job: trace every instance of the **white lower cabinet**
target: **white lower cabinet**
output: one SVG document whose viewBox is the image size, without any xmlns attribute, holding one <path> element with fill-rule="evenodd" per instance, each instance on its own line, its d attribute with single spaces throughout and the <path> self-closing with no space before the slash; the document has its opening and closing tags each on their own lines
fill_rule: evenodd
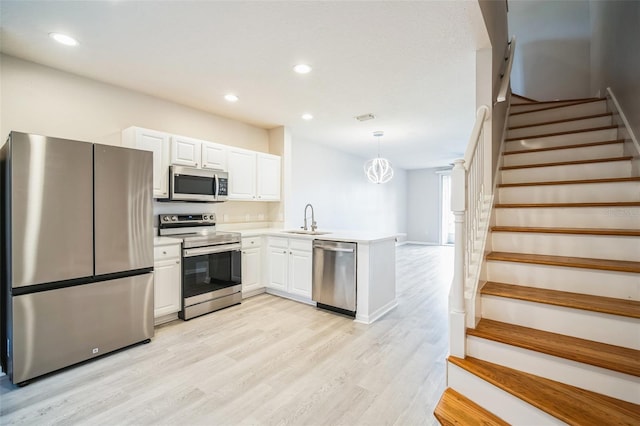
<svg viewBox="0 0 640 426">
<path fill-rule="evenodd" d="M 268 240 L 268 259 L 267 288 L 277 290 L 279 294 L 286 296 L 290 295 L 297 299 L 305 299 L 309 302 L 311 298 L 312 272 L 312 240 L 290 238 L 270 237 Z"/>
<path fill-rule="evenodd" d="M 159 245 L 154 246 L 154 312 L 155 324 L 159 324 L 177 318 L 177 314 L 181 309 L 181 245 L 179 244 Z"/>
<path fill-rule="evenodd" d="M 242 239 L 242 292 L 245 297 L 251 295 L 264 287 L 262 283 L 262 260 L 261 237 L 248 237 Z"/>
</svg>

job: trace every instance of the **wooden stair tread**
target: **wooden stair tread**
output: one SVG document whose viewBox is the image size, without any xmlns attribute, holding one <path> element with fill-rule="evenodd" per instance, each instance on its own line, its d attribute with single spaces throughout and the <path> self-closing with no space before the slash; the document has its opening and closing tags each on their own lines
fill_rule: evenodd
<svg viewBox="0 0 640 426">
<path fill-rule="evenodd" d="M 490 340 L 538 352 L 627 374 L 640 377 L 640 351 L 623 347 L 616 346 L 574 337 L 486 319 L 481 319 L 475 329 L 467 329 L 467 335 Z"/>
<path fill-rule="evenodd" d="M 589 179 L 566 180 L 558 181 L 545 181 L 527 182 L 504 184 L 499 184 L 498 188 L 509 187 L 527 186 L 558 185 L 576 184 L 595 183 L 612 183 L 621 182 L 640 181 L 640 177 L 626 177 L 622 178 L 611 178 Z"/>
<path fill-rule="evenodd" d="M 551 104 L 571 102 L 591 101 L 596 100 L 601 100 L 602 98 L 593 97 L 585 98 L 564 99 L 562 100 L 540 101 L 535 100 L 516 94 L 512 94 L 512 96 L 527 100 L 530 102 L 518 103 L 511 103 L 511 106 L 525 105 L 529 105 L 533 103 L 536 104 Z"/>
<path fill-rule="evenodd" d="M 546 137 L 559 136 L 571 134 L 586 133 L 595 131 L 606 130 L 617 129 L 617 125 L 611 125 L 609 126 L 604 126 L 584 129 L 556 132 L 544 134 L 528 135 L 528 136 L 509 138 L 505 139 L 505 142 L 521 141 L 527 139 L 545 138 Z"/>
<path fill-rule="evenodd" d="M 552 167 L 559 166 L 576 165 L 608 162 L 627 161 L 631 160 L 634 157 L 630 156 L 623 156 L 621 157 L 613 157 L 593 159 L 588 160 L 566 161 L 559 162 L 541 163 L 528 164 L 524 165 L 510 166 L 502 166 L 499 170 L 506 170 L 525 169 L 529 168 Z"/>
<path fill-rule="evenodd" d="M 630 202 L 586 202 L 564 203 L 501 203 L 495 204 L 494 208 L 547 208 L 570 207 L 635 207 L 640 206 L 640 202 L 632 201 Z"/>
<path fill-rule="evenodd" d="M 444 392 L 434 411 L 434 415 L 441 425 L 446 426 L 462 425 L 475 426 L 501 426 L 510 425 L 501 419 L 451 388 L 447 388 Z"/>
<path fill-rule="evenodd" d="M 463 359 L 449 355 L 448 361 L 522 400 L 570 425 L 603 425 L 607 424 L 626 425 L 640 425 L 640 405 L 634 404 L 568 385 L 520 371 L 470 357 Z"/>
<path fill-rule="evenodd" d="M 505 226 L 494 226 L 490 229 L 494 232 L 511 232 L 534 233 L 568 234 L 585 235 L 598 235 L 621 236 L 640 236 L 640 229 L 623 229 L 591 228 L 586 228 L 538 227 Z"/>
<path fill-rule="evenodd" d="M 560 108 L 573 106 L 578 105 L 595 102 L 599 102 L 605 100 L 605 98 L 592 98 L 594 99 L 580 100 L 574 102 L 566 103 L 562 103 L 562 105 L 554 105 L 533 110 L 526 110 L 526 111 L 510 113 L 509 116 L 513 116 L 535 112 L 550 110 Z M 563 101 L 558 101 L 561 102 Z"/>
<path fill-rule="evenodd" d="M 511 96 L 514 97 L 515 97 L 528 101 L 528 103 L 537 103 L 540 102 L 531 98 L 526 97 L 522 95 L 519 95 L 515 93 L 512 93 Z"/>
<path fill-rule="evenodd" d="M 607 141 L 595 142 L 578 144 L 566 145 L 524 150 L 511 151 L 507 152 L 503 152 L 503 155 L 523 154 L 540 152 L 558 150 L 568 149 L 583 148 L 597 146 L 624 143 L 624 139 L 616 139 Z"/>
<path fill-rule="evenodd" d="M 487 260 L 549 265 L 554 266 L 571 267 L 588 269 L 618 271 L 623 272 L 640 273 L 640 262 L 603 259 L 586 258 L 576 257 L 520 253 L 498 252 L 492 252 L 486 255 Z"/>
<path fill-rule="evenodd" d="M 640 318 L 640 301 L 625 299 L 621 299 L 599 296 L 561 291 L 501 283 L 491 282 L 487 282 L 481 292 L 484 294 L 553 305 L 570 308 L 623 316 L 633 318 Z M 638 362 L 640 362 L 640 351 L 637 351 Z M 640 363 L 637 371 L 640 373 Z"/>
<path fill-rule="evenodd" d="M 612 112 L 583 116 L 570 118 L 558 120 L 542 122 L 511 127 L 506 130 L 513 130 L 531 127 L 541 126 L 545 125 L 565 123 L 567 122 L 583 120 L 608 116 L 613 116 Z M 531 105 L 529 104 L 519 104 L 522 105 Z"/>
</svg>

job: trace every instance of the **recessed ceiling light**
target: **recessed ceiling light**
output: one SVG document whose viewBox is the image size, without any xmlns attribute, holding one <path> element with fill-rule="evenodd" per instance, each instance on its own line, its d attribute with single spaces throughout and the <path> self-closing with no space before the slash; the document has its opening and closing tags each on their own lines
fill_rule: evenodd
<svg viewBox="0 0 640 426">
<path fill-rule="evenodd" d="M 305 120 L 309 120 L 313 119 L 313 115 L 308 113 L 306 113 L 302 115 L 302 118 Z"/>
<path fill-rule="evenodd" d="M 310 66 L 306 64 L 296 64 L 293 69 L 296 73 L 303 74 L 309 73 L 312 69 L 311 66 Z"/>
<path fill-rule="evenodd" d="M 67 35 L 59 33 L 51 32 L 53 33 L 49 33 L 49 36 L 56 41 L 62 44 L 70 46 L 76 46 L 80 43 L 75 39 Z"/>
<path fill-rule="evenodd" d="M 224 96 L 225 100 L 229 101 L 230 102 L 237 102 L 239 99 L 237 95 L 233 94 L 228 94 Z"/>
</svg>

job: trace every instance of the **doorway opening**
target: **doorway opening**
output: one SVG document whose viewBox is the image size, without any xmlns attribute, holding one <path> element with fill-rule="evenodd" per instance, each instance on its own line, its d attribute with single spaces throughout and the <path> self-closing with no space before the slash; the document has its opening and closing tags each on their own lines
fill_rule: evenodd
<svg viewBox="0 0 640 426">
<path fill-rule="evenodd" d="M 451 210 L 451 177 L 450 173 L 440 175 L 440 195 L 441 193 L 440 202 L 440 245 L 453 245 L 455 241 L 455 217 Z"/>
</svg>

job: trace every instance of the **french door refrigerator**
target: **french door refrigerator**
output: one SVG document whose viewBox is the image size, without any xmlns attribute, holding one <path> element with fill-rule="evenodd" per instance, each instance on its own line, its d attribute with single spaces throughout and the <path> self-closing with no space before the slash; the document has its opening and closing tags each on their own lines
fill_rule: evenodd
<svg viewBox="0 0 640 426">
<path fill-rule="evenodd" d="M 152 199 L 152 155 L 148 152 L 126 148 L 13 132 L 0 151 L 2 183 L 2 305 L 2 367 L 13 383 L 21 385 L 36 377 L 142 341 L 148 341 L 153 335 L 153 226 Z"/>
</svg>

